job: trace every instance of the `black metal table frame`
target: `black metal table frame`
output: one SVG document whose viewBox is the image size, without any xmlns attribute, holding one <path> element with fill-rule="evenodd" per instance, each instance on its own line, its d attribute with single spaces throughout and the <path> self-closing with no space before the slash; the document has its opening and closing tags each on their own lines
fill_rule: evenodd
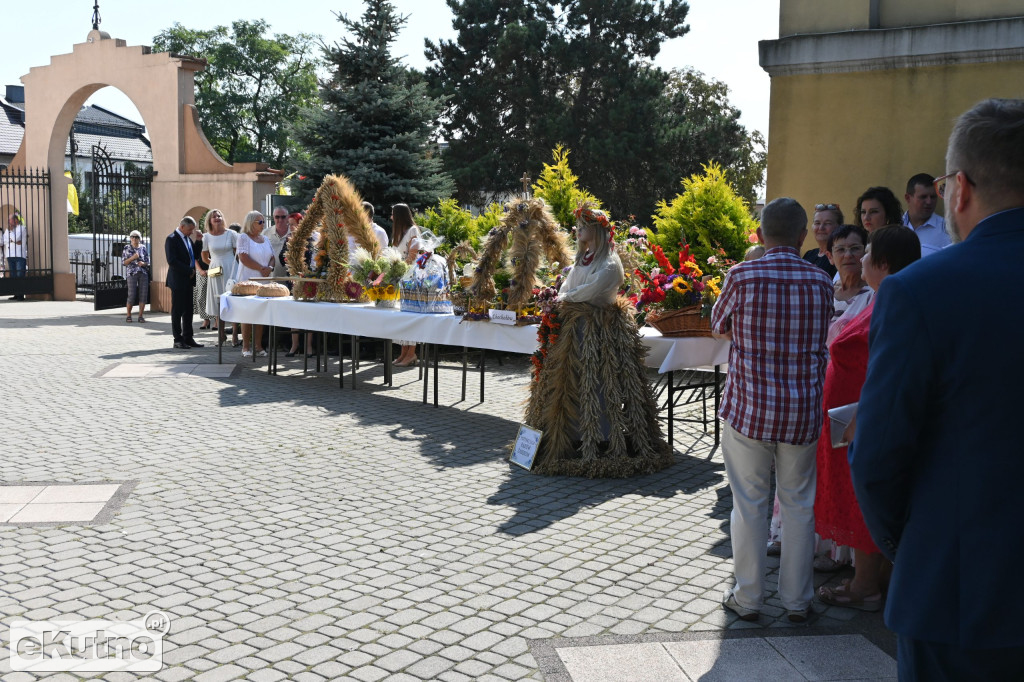
<svg viewBox="0 0 1024 682">
<path fill-rule="evenodd" d="M 723 375 L 720 365 L 715 365 L 713 371 L 696 369 L 672 370 L 660 375 L 655 385 L 656 399 L 665 396 L 665 403 L 668 441 L 672 444 L 674 436 L 675 409 L 679 406 L 684 394 L 689 393 L 688 398 L 681 404 L 688 405 L 700 400 L 702 404 L 702 418 L 680 418 L 679 421 L 701 424 L 707 434 L 709 421 L 714 423 L 714 447 L 720 446 L 720 425 L 718 417 L 720 405 Z M 422 343 L 423 351 L 418 380 L 423 380 L 423 404 L 427 404 L 430 380 L 429 375 L 433 368 L 433 406 L 439 407 L 439 382 L 440 354 L 438 344 Z M 270 325 L 267 374 L 277 375 L 277 327 Z M 351 389 L 357 389 L 357 372 L 359 365 L 359 336 L 349 335 L 351 344 Z M 321 360 L 325 372 L 328 367 L 328 332 L 320 332 L 322 341 L 316 356 L 316 371 L 321 372 Z M 393 386 L 393 378 L 390 339 L 383 339 L 385 344 L 384 355 L 384 385 Z M 485 401 L 485 385 L 487 349 L 480 348 L 479 374 L 480 404 Z M 469 347 L 462 347 L 462 372 L 461 401 L 466 401 Z M 342 347 L 344 335 L 338 333 L 339 375 L 339 389 L 344 387 L 344 372 Z M 714 404 L 711 420 L 707 414 L 707 392 L 710 387 Z M 218 344 L 218 364 L 222 363 L 222 344 Z M 304 353 L 304 372 L 308 370 L 309 356 Z M 709 381 L 704 376 L 712 373 L 713 379 Z M 257 361 L 254 352 L 252 362 Z"/>
</svg>

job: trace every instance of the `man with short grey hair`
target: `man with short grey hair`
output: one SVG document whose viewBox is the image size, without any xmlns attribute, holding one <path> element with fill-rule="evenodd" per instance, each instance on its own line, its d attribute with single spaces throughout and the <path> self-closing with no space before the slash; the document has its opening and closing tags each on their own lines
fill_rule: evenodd
<svg viewBox="0 0 1024 682">
<path fill-rule="evenodd" d="M 283 259 L 280 255 L 283 247 L 291 233 L 289 221 L 289 212 L 287 207 L 278 205 L 273 211 L 272 220 L 273 224 L 266 226 L 263 231 L 263 237 L 268 240 L 275 258 L 271 277 L 287 277 L 289 273 Z"/>
<path fill-rule="evenodd" d="M 854 491 L 875 544 L 895 563 L 885 613 L 886 625 L 897 634 L 900 682 L 920 680 L 1020 680 L 1024 666 L 1024 630 L 1018 621 L 1024 610 L 1024 591 L 1016 589 L 1024 548 L 1018 538 L 1024 521 L 1021 493 L 1024 469 L 1020 411 L 1024 401 L 1024 363 L 1019 361 L 1024 319 L 1012 295 L 1020 286 L 1021 256 L 1024 252 L 1024 100 L 993 99 L 982 102 L 958 118 L 948 144 L 945 175 L 935 181 L 937 193 L 944 198 L 947 228 L 957 243 L 885 279 L 876 295 L 870 329 L 868 370 L 859 405 L 856 431 L 849 453 Z M 951 285 L 961 272 L 976 274 L 979 282 Z"/>
<path fill-rule="evenodd" d="M 790 622 L 805 622 L 813 596 L 814 504 L 816 485 L 816 446 L 822 424 L 821 399 L 827 359 L 825 341 L 834 306 L 832 281 L 822 269 L 800 258 L 798 250 L 807 234 L 807 214 L 800 204 L 791 198 L 779 198 L 765 206 L 757 233 L 766 250 L 761 258 L 735 265 L 729 272 L 712 314 L 712 333 L 732 340 L 728 375 L 720 413 L 724 423 L 722 450 L 733 501 L 730 530 L 734 563 L 735 587 L 725 594 L 724 606 L 744 620 L 757 621 L 763 601 L 771 468 L 774 459 L 783 533 L 778 593 Z"/>
<path fill-rule="evenodd" d="M 193 287 L 195 283 L 195 266 L 196 258 L 190 237 L 196 226 L 195 219 L 185 215 L 181 220 L 178 227 L 165 239 L 165 255 L 168 266 L 166 285 L 171 290 L 171 321 L 174 340 L 173 347 L 177 349 L 188 349 L 203 346 L 194 340 L 192 323 L 193 313 Z"/>
</svg>

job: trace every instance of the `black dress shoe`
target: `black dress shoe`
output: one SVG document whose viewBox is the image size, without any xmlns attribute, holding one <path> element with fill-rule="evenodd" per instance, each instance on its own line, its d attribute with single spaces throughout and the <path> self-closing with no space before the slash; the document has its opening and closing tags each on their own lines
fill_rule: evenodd
<svg viewBox="0 0 1024 682">
<path fill-rule="evenodd" d="M 190 346 L 183 342 L 174 342 L 173 347 L 173 348 L 178 349 L 186 349 L 186 350 L 190 348 Z"/>
<path fill-rule="evenodd" d="M 197 342 L 193 339 L 192 339 L 185 342 L 186 346 L 186 347 L 193 348 L 203 347 L 205 345 Z"/>
</svg>

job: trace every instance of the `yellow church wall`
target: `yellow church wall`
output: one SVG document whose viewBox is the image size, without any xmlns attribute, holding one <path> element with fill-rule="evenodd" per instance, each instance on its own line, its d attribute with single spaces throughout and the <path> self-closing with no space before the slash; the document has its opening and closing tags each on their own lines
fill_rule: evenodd
<svg viewBox="0 0 1024 682">
<path fill-rule="evenodd" d="M 798 34 L 825 33 L 855 29 L 882 28 L 894 28 L 976 20 L 1024 16 L 1024 0 L 783 0 L 780 7 L 780 36 L 784 37 Z"/>
<path fill-rule="evenodd" d="M 871 0 L 783 0 L 780 4 L 780 37 L 798 34 L 813 33 L 824 33 L 845 30 L 870 28 L 870 10 Z"/>
<path fill-rule="evenodd" d="M 769 158 L 765 193 L 768 200 L 781 196 L 794 197 L 811 212 L 815 202 L 839 202 L 847 222 L 852 222 L 856 198 L 869 186 L 886 185 L 903 201 L 906 179 L 921 171 L 937 176 L 944 173 L 946 144 L 955 117 L 981 100 L 990 97 L 1024 98 L 1024 62 L 1005 62 L 826 74 L 807 74 L 773 77 L 771 94 Z M 807 249 L 814 242 L 808 238 Z"/>
<path fill-rule="evenodd" d="M 879 28 L 893 28 L 964 21 L 1005 18 L 1024 15 L 1024 3 L 1020 0 L 880 0 L 878 11 Z"/>
</svg>

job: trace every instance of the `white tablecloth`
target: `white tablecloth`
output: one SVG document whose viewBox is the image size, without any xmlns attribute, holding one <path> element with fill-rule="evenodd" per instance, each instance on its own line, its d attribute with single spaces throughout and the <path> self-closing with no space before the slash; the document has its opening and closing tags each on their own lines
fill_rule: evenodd
<svg viewBox="0 0 1024 682">
<path fill-rule="evenodd" d="M 537 349 L 537 325 L 519 327 L 483 321 L 469 322 L 455 315 L 407 313 L 397 309 L 379 308 L 371 304 L 341 304 L 295 301 L 291 297 L 265 298 L 254 296 L 240 297 L 228 295 L 221 296 L 221 319 L 241 323 L 269 325 L 377 338 L 388 338 L 526 354 L 531 354 Z M 677 369 L 711 367 L 728 363 L 729 342 L 706 337 L 686 338 L 666 338 L 653 328 L 644 327 L 641 331 L 644 344 L 650 349 L 645 363 L 663 373 Z"/>
</svg>

